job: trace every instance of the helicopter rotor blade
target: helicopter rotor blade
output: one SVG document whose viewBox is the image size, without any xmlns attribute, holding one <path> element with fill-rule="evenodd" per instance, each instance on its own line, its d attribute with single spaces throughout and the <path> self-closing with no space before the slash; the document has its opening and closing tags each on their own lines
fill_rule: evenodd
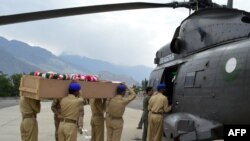
<svg viewBox="0 0 250 141">
<path fill-rule="evenodd" d="M 0 16 L 0 25 L 11 24 L 15 23 L 32 21 L 46 19 L 63 17 L 67 16 L 71 16 L 84 14 L 88 14 L 113 11 L 129 10 L 136 9 L 155 8 L 159 8 L 170 7 L 174 8 L 181 7 L 187 7 L 188 4 L 186 2 L 182 2 L 162 3 L 152 3 L 136 2 L 134 3 L 121 3 L 115 4 L 97 5 L 91 6 L 79 7 L 60 9 L 50 10 L 46 11 L 42 11 L 26 13 L 11 15 Z"/>
</svg>

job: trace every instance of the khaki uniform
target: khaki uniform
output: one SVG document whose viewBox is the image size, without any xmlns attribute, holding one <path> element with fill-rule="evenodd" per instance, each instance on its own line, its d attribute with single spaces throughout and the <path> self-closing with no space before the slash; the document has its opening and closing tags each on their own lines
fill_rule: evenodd
<svg viewBox="0 0 250 141">
<path fill-rule="evenodd" d="M 107 131 L 107 141 L 120 141 L 123 128 L 123 119 L 122 117 L 124 113 L 126 105 L 130 103 L 136 96 L 135 92 L 131 89 L 129 87 L 129 95 L 126 97 L 121 96 L 123 95 L 117 95 L 113 98 L 112 98 L 108 104 L 107 109 L 106 121 Z"/>
<path fill-rule="evenodd" d="M 104 118 L 105 102 L 101 99 L 90 99 L 90 104 L 92 113 L 91 122 L 91 141 L 104 141 Z"/>
<path fill-rule="evenodd" d="M 54 116 L 55 132 L 55 140 L 58 141 L 58 130 L 61 117 L 61 113 L 60 110 L 61 112 L 60 104 L 60 100 L 58 99 L 54 100 L 53 101 L 51 107 L 52 112 L 53 110 Z M 79 119 L 78 117 L 77 125 L 79 129 L 82 129 L 83 127 L 83 123 L 84 109 L 82 106 L 80 109 Z"/>
<path fill-rule="evenodd" d="M 80 113 L 80 112 L 83 107 L 83 99 L 81 98 L 76 97 L 73 95 L 70 94 L 66 97 L 65 97 L 60 101 L 61 115 L 62 118 L 59 125 L 58 133 L 58 137 L 59 141 L 76 141 L 77 139 L 77 123 Z"/>
<path fill-rule="evenodd" d="M 147 140 L 147 136 L 148 122 L 148 103 L 150 98 L 151 97 L 147 95 L 143 100 L 143 110 L 142 119 L 144 128 L 143 129 L 142 141 L 146 141 Z"/>
<path fill-rule="evenodd" d="M 22 120 L 20 129 L 21 131 L 21 137 L 22 141 L 38 141 L 38 124 L 36 118 L 36 114 L 40 112 L 40 101 L 38 100 L 28 98 L 20 96 L 20 109 L 22 116 Z"/>
<path fill-rule="evenodd" d="M 147 141 L 160 141 L 162 140 L 163 132 L 163 113 L 169 112 L 171 109 L 172 108 L 168 106 L 168 102 L 167 97 L 162 94 L 162 93 L 159 92 L 150 97 L 148 108 L 149 112 L 148 129 L 148 134 Z"/>
</svg>

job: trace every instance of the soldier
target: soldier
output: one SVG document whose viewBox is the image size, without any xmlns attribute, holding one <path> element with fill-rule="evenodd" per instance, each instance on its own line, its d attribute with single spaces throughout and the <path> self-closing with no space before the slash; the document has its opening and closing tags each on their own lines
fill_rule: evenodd
<svg viewBox="0 0 250 141">
<path fill-rule="evenodd" d="M 83 134 L 83 130 L 82 132 L 83 127 L 83 123 L 84 111 L 83 105 L 85 105 L 83 101 L 83 104 L 80 108 L 79 112 L 79 116 L 77 120 L 77 124 L 78 130 L 80 134 Z"/>
<path fill-rule="evenodd" d="M 61 116 L 60 111 L 60 99 L 57 99 L 53 100 L 51 107 L 52 112 L 53 110 L 54 116 L 55 132 L 55 140 L 58 141 L 58 129 L 60 121 Z M 82 133 L 83 123 L 84 109 L 85 108 L 81 107 L 79 116 L 77 123 L 78 130 L 81 135 Z M 85 106 L 85 103 L 84 104 Z"/>
<path fill-rule="evenodd" d="M 135 128 L 138 129 L 142 129 L 142 127 L 144 124 L 144 119 L 145 115 L 144 117 L 144 111 L 141 116 L 140 120 L 137 127 Z M 143 93 L 144 98 L 142 99 L 145 99 L 146 95 L 146 93 Z M 143 110 L 144 110 L 144 109 L 143 108 Z"/>
<path fill-rule="evenodd" d="M 58 129 L 60 121 L 60 100 L 58 99 L 54 100 L 53 100 L 51 107 L 51 111 L 52 110 L 54 114 L 54 118 L 55 130 L 55 140 L 58 141 Z"/>
<path fill-rule="evenodd" d="M 148 121 L 148 104 L 149 100 L 153 93 L 153 91 L 152 87 L 147 87 L 146 90 L 146 95 L 143 100 L 143 112 L 142 116 L 143 126 L 144 127 L 143 130 L 142 141 L 146 141 L 147 137 Z"/>
<path fill-rule="evenodd" d="M 126 105 L 128 105 L 134 98 L 135 100 L 136 95 L 134 91 L 123 84 L 119 84 L 117 87 L 117 95 L 111 99 L 107 106 L 106 124 L 107 128 L 107 141 L 120 141 L 123 128 L 123 119 L 122 117 L 124 113 Z M 126 98 L 125 95 L 126 89 L 127 87 L 129 91 L 129 94 Z"/>
<path fill-rule="evenodd" d="M 20 109 L 22 116 L 22 120 L 20 129 L 21 131 L 21 137 L 22 141 L 38 141 L 38 124 L 36 118 L 37 113 L 41 112 L 40 111 L 40 101 L 38 100 L 32 99 L 25 97 L 21 96 L 20 101 Z"/>
<path fill-rule="evenodd" d="M 105 104 L 105 100 L 103 99 L 90 99 L 90 105 L 92 113 L 91 122 L 91 141 L 104 141 L 104 116 Z"/>
<path fill-rule="evenodd" d="M 159 84 L 157 87 L 158 92 L 156 93 L 150 98 L 148 108 L 149 112 L 148 129 L 148 134 L 147 141 L 160 141 L 162 140 L 163 132 L 163 114 L 170 111 L 171 110 L 171 106 L 168 105 L 168 101 L 167 97 L 162 94 L 165 92 L 166 88 L 165 84 Z"/>
<path fill-rule="evenodd" d="M 80 112 L 83 107 L 83 98 L 79 98 L 78 95 L 79 97 L 80 92 L 79 92 L 81 88 L 80 84 L 76 82 L 72 82 L 69 86 L 69 95 L 61 99 L 60 103 L 61 113 L 61 117 L 58 132 L 58 137 L 59 141 L 76 141 L 77 139 L 77 124 Z"/>
</svg>

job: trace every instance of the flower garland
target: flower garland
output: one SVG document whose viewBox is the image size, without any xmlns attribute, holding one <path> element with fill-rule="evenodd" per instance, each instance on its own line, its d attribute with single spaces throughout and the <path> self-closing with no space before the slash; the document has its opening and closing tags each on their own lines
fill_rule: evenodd
<svg viewBox="0 0 250 141">
<path fill-rule="evenodd" d="M 99 80 L 97 76 L 93 75 L 89 75 L 75 74 L 63 74 L 51 72 L 44 73 L 37 71 L 33 72 L 31 72 L 30 75 L 35 76 L 36 76 L 49 79 L 65 80 L 73 80 L 88 81 L 95 82 Z"/>
</svg>

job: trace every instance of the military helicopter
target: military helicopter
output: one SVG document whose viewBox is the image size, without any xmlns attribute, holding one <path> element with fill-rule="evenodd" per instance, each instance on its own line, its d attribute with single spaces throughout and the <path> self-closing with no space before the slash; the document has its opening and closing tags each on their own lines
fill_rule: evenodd
<svg viewBox="0 0 250 141">
<path fill-rule="evenodd" d="M 227 5 L 220 5 L 215 3 L 210 0 L 191 0 L 187 2 L 155 3 L 145 3 L 141 2 L 99 5 L 42 11 L 12 15 L 0 16 L 0 25 L 2 25 L 46 19 L 85 14 L 124 10 L 151 8 L 174 8 L 183 7 L 195 11 L 180 23 L 177 28 L 170 44 L 165 45 L 161 49 L 157 51 L 154 61 L 157 66 L 151 74 L 148 85 L 155 87 L 160 83 L 165 83 L 167 86 L 167 95 L 172 108 L 171 114 L 164 119 L 164 129 L 166 137 L 181 141 L 192 140 L 206 140 L 219 139 L 223 138 L 223 125 L 230 124 L 250 124 L 250 109 L 248 105 L 250 98 L 248 85 L 250 84 L 250 65 L 249 61 L 250 55 L 250 13 L 241 10 L 233 9 L 233 0 L 228 0 Z"/>
<path fill-rule="evenodd" d="M 172 113 L 164 119 L 164 128 L 166 136 L 170 138 L 175 138 L 179 140 L 209 140 L 223 138 L 223 125 L 230 124 L 250 124 L 250 111 L 248 104 L 250 100 L 249 89 L 250 82 L 248 79 L 250 73 L 249 64 L 250 38 L 250 13 L 232 8 L 233 1 L 228 1 L 228 6 L 220 8 L 218 5 L 210 3 L 212 1 L 199 1 L 201 5 L 199 10 L 187 17 L 176 30 L 171 43 L 158 50 L 154 61 L 157 66 L 151 74 L 150 77 L 149 85 L 155 87 L 160 83 L 165 83 L 167 86 L 167 93 L 170 103 L 173 107 Z"/>
</svg>

